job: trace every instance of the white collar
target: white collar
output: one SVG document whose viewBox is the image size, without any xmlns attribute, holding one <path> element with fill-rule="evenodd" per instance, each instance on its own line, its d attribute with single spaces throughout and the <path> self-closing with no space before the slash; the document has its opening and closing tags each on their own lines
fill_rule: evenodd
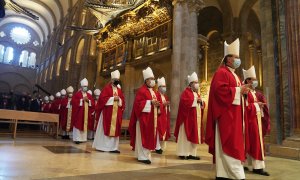
<svg viewBox="0 0 300 180">
<path fill-rule="evenodd" d="M 232 67 L 227 66 L 229 70 L 233 73 L 235 72 L 235 69 L 231 68 Z"/>
</svg>

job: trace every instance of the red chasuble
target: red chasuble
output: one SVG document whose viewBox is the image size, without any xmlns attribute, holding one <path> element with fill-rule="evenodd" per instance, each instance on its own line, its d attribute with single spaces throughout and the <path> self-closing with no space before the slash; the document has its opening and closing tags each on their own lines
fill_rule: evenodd
<svg viewBox="0 0 300 180">
<path fill-rule="evenodd" d="M 60 125 L 62 129 L 62 130 L 66 131 L 68 114 L 68 107 L 67 109 L 68 103 L 68 97 L 66 97 L 61 100 L 60 115 Z M 69 126 L 72 127 L 72 126 L 73 125 Z"/>
<path fill-rule="evenodd" d="M 137 120 L 139 121 L 141 134 L 142 144 L 143 147 L 150 150 L 154 150 L 156 146 L 156 133 L 155 124 L 154 111 L 154 107 L 151 103 L 151 110 L 148 114 L 148 112 L 142 112 L 146 104 L 147 100 L 152 100 L 153 98 L 150 91 L 146 85 L 144 85 L 137 91 L 136 96 L 134 102 L 132 111 L 129 125 L 130 139 L 130 144 L 134 151 L 135 147 L 136 131 L 136 126 Z"/>
<path fill-rule="evenodd" d="M 198 134 L 199 132 L 197 118 L 197 111 L 196 107 L 192 107 L 194 100 L 194 96 L 193 92 L 190 87 L 189 89 L 188 86 L 183 92 L 181 95 L 179 105 L 178 112 L 175 129 L 174 134 L 176 138 L 176 142 L 177 142 L 179 133 L 180 126 L 184 123 L 185 132 L 188 140 L 189 141 L 195 144 L 199 144 L 199 138 Z M 201 143 L 203 143 L 204 139 L 203 123 L 202 122 L 203 116 L 201 115 L 201 131 L 200 129 L 201 137 Z M 203 109 L 201 109 L 201 114 L 204 114 L 203 113 Z M 198 97 L 200 97 L 199 95 L 198 93 Z"/>
<path fill-rule="evenodd" d="M 261 93 L 257 92 L 255 94 L 257 99 L 253 96 L 251 92 L 249 92 L 247 96 L 248 105 L 246 109 L 247 113 L 247 135 L 248 138 L 247 143 L 247 151 L 250 156 L 257 160 L 264 160 L 263 156 L 265 152 L 263 148 L 264 144 L 263 138 L 265 134 L 263 132 L 267 132 L 269 127 L 269 115 L 267 111 L 266 112 L 267 106 L 263 109 L 263 116 L 265 117 L 258 118 L 257 115 L 256 107 L 255 107 L 254 103 L 259 102 L 264 102 L 265 104 L 264 97 Z M 259 126 L 259 120 L 261 121 L 262 133 L 262 137 L 260 139 Z M 256 96 L 258 96 L 263 99 L 258 99 L 258 97 Z"/>
<path fill-rule="evenodd" d="M 170 115 L 169 106 L 162 105 L 164 104 L 162 96 L 164 96 L 165 100 L 165 101 L 169 101 L 167 96 L 162 94 L 158 92 L 156 94 L 157 99 L 160 103 L 160 113 L 158 117 L 157 128 L 159 135 L 160 140 L 163 141 L 167 141 L 170 137 Z"/>
<path fill-rule="evenodd" d="M 51 113 L 51 105 L 53 105 L 49 102 L 50 103 L 43 103 L 42 107 L 42 111 L 46 113 Z"/>
<path fill-rule="evenodd" d="M 84 131 L 84 112 L 85 108 L 84 107 L 84 103 L 82 91 L 77 91 L 73 96 L 71 101 L 72 107 L 72 122 L 73 126 L 81 131 Z M 93 100 L 92 96 L 88 93 L 86 93 L 86 95 L 90 101 L 92 106 L 93 106 Z M 88 119 L 92 116 L 88 115 Z M 87 108 L 90 109 L 90 108 L 91 107 Z M 89 119 L 88 121 L 90 121 Z"/>
<path fill-rule="evenodd" d="M 51 108 L 51 112 L 57 114 L 61 113 L 60 112 L 61 100 L 61 98 L 57 99 L 55 99 L 52 104 Z"/>
<path fill-rule="evenodd" d="M 122 106 L 121 107 L 117 105 L 119 101 L 115 101 L 116 105 L 115 110 L 115 114 L 113 114 L 114 109 L 113 111 L 114 106 L 113 105 L 107 106 L 105 105 L 111 97 L 115 97 L 114 96 L 113 88 L 111 83 L 108 83 L 102 90 L 97 103 L 96 112 L 96 119 L 98 124 L 99 118 L 101 113 L 103 113 L 103 127 L 105 136 L 115 137 L 119 137 L 121 132 L 122 117 L 125 109 L 125 99 L 123 93 L 121 89 L 117 87 L 117 94 L 115 94 L 115 96 L 119 96 L 122 102 Z"/>
<path fill-rule="evenodd" d="M 242 101 L 240 105 L 232 105 L 235 96 L 236 88 L 238 85 L 236 80 L 234 76 L 227 66 L 222 65 L 216 72 L 213 77 L 211 84 L 209 96 L 208 106 L 208 110 L 205 141 L 209 147 L 209 152 L 215 156 L 215 131 L 216 123 L 218 120 L 219 131 L 222 148 L 223 152 L 227 155 L 239 160 L 244 161 L 245 159 L 245 155 L 243 127 Z"/>
</svg>

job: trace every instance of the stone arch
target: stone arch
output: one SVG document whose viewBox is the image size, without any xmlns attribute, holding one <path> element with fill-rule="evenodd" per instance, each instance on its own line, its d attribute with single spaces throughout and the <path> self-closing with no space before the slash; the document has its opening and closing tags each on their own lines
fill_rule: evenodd
<svg viewBox="0 0 300 180">
<path fill-rule="evenodd" d="M 225 36 L 230 35 L 231 32 L 233 32 L 233 23 L 234 19 L 233 17 L 232 8 L 230 2 L 230 0 L 218 0 L 218 2 L 222 10 L 223 18 L 222 16 L 223 22 L 223 28 L 222 32 L 223 32 Z"/>
<path fill-rule="evenodd" d="M 24 84 L 18 84 L 14 86 L 13 89 L 16 94 L 20 94 L 24 92 L 28 92 L 31 93 L 32 87 L 31 89 L 28 85 Z"/>
<path fill-rule="evenodd" d="M 24 83 L 24 81 L 28 84 L 33 84 L 29 81 L 31 80 L 29 80 L 21 74 L 14 72 L 3 72 L 5 73 L 0 73 L 0 78 L 4 78 L 5 80 L 4 76 L 9 75 L 11 75 L 16 76 L 21 78 Z"/>
<path fill-rule="evenodd" d="M 203 8 L 200 12 L 199 10 L 198 19 L 198 34 L 200 34 L 204 36 L 207 36 L 210 31 L 215 30 L 222 33 L 223 31 L 223 15 L 221 11 L 217 8 L 213 6 Z"/>
<path fill-rule="evenodd" d="M 8 82 L 0 80 L 0 93 L 8 93 L 11 89 L 10 84 Z"/>
<path fill-rule="evenodd" d="M 76 55 L 75 58 L 75 62 L 76 64 L 80 64 L 81 63 L 82 55 L 83 55 L 86 44 L 86 41 L 84 37 L 80 37 L 82 38 L 79 38 L 79 40 L 75 47 L 76 47 L 76 53 L 75 51 Z"/>
</svg>

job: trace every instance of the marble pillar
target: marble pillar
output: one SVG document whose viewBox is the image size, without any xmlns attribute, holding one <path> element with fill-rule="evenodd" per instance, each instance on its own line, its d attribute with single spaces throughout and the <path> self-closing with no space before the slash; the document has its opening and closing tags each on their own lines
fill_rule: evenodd
<svg viewBox="0 0 300 180">
<path fill-rule="evenodd" d="M 171 85 L 172 83 L 171 92 L 171 126 L 173 126 L 176 119 L 178 106 L 181 92 L 184 90 L 187 85 L 187 75 L 188 75 L 194 72 L 198 73 L 198 43 L 197 20 L 197 13 L 203 6 L 203 0 L 192 0 L 188 1 L 182 0 L 173 0 L 174 9 L 173 12 L 173 43 L 172 66 L 172 76 Z"/>
<path fill-rule="evenodd" d="M 275 143 L 280 143 L 281 135 L 281 129 L 280 124 L 277 123 L 276 110 L 276 99 L 273 97 L 276 97 L 275 88 L 274 83 L 275 85 L 275 76 L 274 72 L 275 72 L 274 62 L 273 33 L 272 28 L 273 24 L 272 20 L 272 16 L 271 1 L 260 0 L 260 4 L 261 12 L 264 12 L 264 16 L 261 17 L 262 19 L 261 28 L 261 37 L 262 45 L 261 43 L 262 51 L 262 63 L 264 68 L 263 75 L 264 93 L 267 99 L 268 104 L 270 113 L 271 123 L 270 142 Z"/>
<path fill-rule="evenodd" d="M 300 0 L 286 0 L 285 3 L 286 8 L 283 10 L 287 14 L 285 15 L 286 31 L 287 55 L 287 64 L 285 64 L 287 68 L 286 73 L 288 75 L 287 79 L 289 80 L 288 82 L 289 88 L 288 93 L 293 98 L 290 98 L 290 112 L 291 116 L 292 134 L 300 134 L 300 64 L 299 60 L 300 54 L 300 44 L 299 42 L 300 30 L 299 31 L 300 26 L 299 18 L 300 12 Z"/>
</svg>

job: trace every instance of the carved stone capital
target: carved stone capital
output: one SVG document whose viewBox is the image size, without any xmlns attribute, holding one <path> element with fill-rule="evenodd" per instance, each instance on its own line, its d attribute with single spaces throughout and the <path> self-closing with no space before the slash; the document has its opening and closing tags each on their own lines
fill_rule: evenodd
<svg viewBox="0 0 300 180">
<path fill-rule="evenodd" d="M 190 12 L 197 12 L 204 8 L 204 1 L 202 0 L 188 0 L 186 1 L 188 5 L 188 7 Z"/>
</svg>

